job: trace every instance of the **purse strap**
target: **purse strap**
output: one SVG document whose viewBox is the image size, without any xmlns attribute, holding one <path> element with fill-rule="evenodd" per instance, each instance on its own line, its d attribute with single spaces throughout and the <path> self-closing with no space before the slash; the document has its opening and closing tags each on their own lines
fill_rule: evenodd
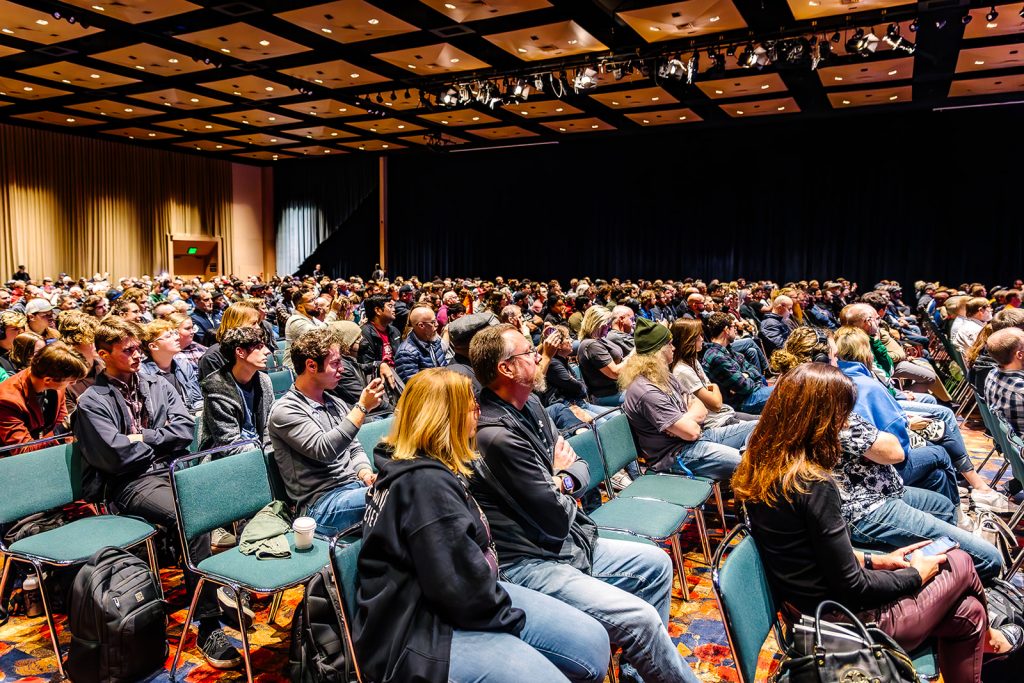
<svg viewBox="0 0 1024 683">
<path fill-rule="evenodd" d="M 815 613 L 815 649 L 819 651 L 823 650 L 822 645 L 822 641 L 821 626 L 823 621 L 822 615 L 826 607 L 831 607 L 842 613 L 848 617 L 850 621 L 850 625 L 857 629 L 866 643 L 874 645 L 874 641 L 868 632 L 865 626 L 849 609 L 837 602 L 830 600 L 824 600 L 818 606 Z"/>
</svg>

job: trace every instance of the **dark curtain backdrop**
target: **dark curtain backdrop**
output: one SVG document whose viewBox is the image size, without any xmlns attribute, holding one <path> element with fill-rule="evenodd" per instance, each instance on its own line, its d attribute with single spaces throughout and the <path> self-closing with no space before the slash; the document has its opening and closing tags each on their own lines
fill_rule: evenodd
<svg viewBox="0 0 1024 683">
<path fill-rule="evenodd" d="M 479 152 L 395 155 L 389 159 L 389 272 L 398 274 L 554 277 L 632 277 L 773 278 L 779 281 L 844 276 L 868 284 L 880 279 L 1006 282 L 1022 275 L 1022 208 L 1020 106 L 961 112 L 873 114 L 843 119 L 786 121 L 781 115 L 712 130 L 682 129 L 584 141 L 564 140 L 561 144 Z"/>
<path fill-rule="evenodd" d="M 357 274 L 368 275 L 378 258 L 378 238 L 379 180 L 377 158 L 369 155 L 352 154 L 342 158 L 308 160 L 277 166 L 274 170 L 275 223 L 277 227 L 277 272 L 282 275 L 298 272 L 310 275 L 318 262 L 331 277 L 346 277 Z"/>
</svg>

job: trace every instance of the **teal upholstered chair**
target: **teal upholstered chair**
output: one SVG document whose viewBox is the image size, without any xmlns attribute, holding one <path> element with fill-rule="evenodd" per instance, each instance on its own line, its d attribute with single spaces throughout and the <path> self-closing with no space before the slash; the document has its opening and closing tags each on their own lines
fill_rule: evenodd
<svg viewBox="0 0 1024 683">
<path fill-rule="evenodd" d="M 373 451 L 382 438 L 390 432 L 394 419 L 392 415 L 386 418 L 369 422 L 365 422 L 359 429 L 357 435 L 358 440 L 370 461 L 371 466 L 375 473 L 377 470 L 373 455 Z"/>
<path fill-rule="evenodd" d="M 293 383 L 292 371 L 286 368 L 284 369 L 272 371 L 268 373 L 271 380 L 274 394 L 274 399 L 276 400 L 282 397 L 291 387 Z"/>
<path fill-rule="evenodd" d="M 705 556 L 709 562 L 711 558 L 710 543 L 703 513 L 704 505 L 713 492 L 716 496 L 719 512 L 725 527 L 724 508 L 717 483 L 701 478 L 691 478 L 676 474 L 647 472 L 617 494 L 609 487 L 610 494 L 622 498 L 645 498 L 664 501 L 693 510 L 699 536 Z M 636 460 L 638 453 L 626 415 L 620 412 L 597 425 L 598 444 L 608 473 L 617 472 Z"/>
<path fill-rule="evenodd" d="M 362 546 L 362 539 L 340 539 L 336 537 L 332 541 L 331 558 L 332 556 L 331 569 L 335 583 L 339 590 L 343 612 L 342 633 L 358 682 L 363 683 L 361 673 L 352 643 L 351 632 L 351 624 L 357 609 L 357 601 L 358 575 L 357 566 L 358 556 Z"/>
<path fill-rule="evenodd" d="M 282 351 L 286 350 L 286 340 L 284 339 L 280 339 L 276 341 L 276 346 L 277 350 Z"/>
<path fill-rule="evenodd" d="M 217 449 L 179 458 L 171 465 L 171 480 L 176 513 L 187 565 L 200 578 L 188 610 L 183 633 L 175 652 L 170 676 L 173 681 L 188 629 L 191 624 L 199 594 L 207 581 L 230 587 L 239 596 L 243 591 L 275 594 L 306 582 L 329 562 L 329 542 L 316 538 L 310 551 L 295 551 L 293 532 L 286 534 L 293 554 L 290 558 L 265 561 L 241 553 L 238 547 L 213 555 L 196 564 L 188 549 L 191 539 L 220 527 L 228 527 L 237 520 L 250 518 L 275 499 L 263 452 L 254 443 L 251 448 L 218 458 L 206 458 L 225 449 Z M 247 632 L 241 631 L 242 649 L 248 683 L 253 679 Z M 239 622 L 243 624 L 242 601 L 238 599 Z M 237 451 L 238 443 L 224 448 Z"/>
<path fill-rule="evenodd" d="M 4 593 L 13 561 L 32 565 L 37 576 L 41 577 L 43 565 L 62 567 L 83 563 L 99 550 L 110 545 L 127 549 L 145 542 L 150 566 L 159 583 L 159 572 L 152 540 L 157 530 L 151 525 L 137 519 L 110 515 L 97 515 L 76 520 L 60 527 L 19 540 L 7 546 L 0 537 L 0 554 L 6 558 L 0 583 L 0 596 Z M 0 525 L 9 524 L 36 513 L 60 508 L 77 500 L 81 488 L 79 478 L 81 470 L 75 445 L 56 443 L 28 453 L 6 456 L 0 450 Z M 45 582 L 40 580 L 39 586 L 50 637 L 61 677 L 66 677 L 61 658 L 56 629 Z M 53 443 L 53 438 L 2 449 L 8 452 L 25 446 Z"/>
</svg>

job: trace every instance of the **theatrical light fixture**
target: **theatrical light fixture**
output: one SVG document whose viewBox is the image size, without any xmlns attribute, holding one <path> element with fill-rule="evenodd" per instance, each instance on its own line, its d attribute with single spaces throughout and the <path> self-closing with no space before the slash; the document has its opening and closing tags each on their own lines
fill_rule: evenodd
<svg viewBox="0 0 1024 683">
<path fill-rule="evenodd" d="M 597 72 L 592 66 L 587 66 L 577 70 L 573 85 L 577 92 L 593 89 L 597 87 Z"/>
<path fill-rule="evenodd" d="M 910 24 L 908 28 L 912 32 L 917 32 L 919 28 L 919 24 L 918 19 L 915 18 Z"/>
<path fill-rule="evenodd" d="M 699 54 L 695 51 L 686 64 L 686 80 L 687 84 L 692 84 L 695 76 L 699 70 Z"/>
<path fill-rule="evenodd" d="M 999 14 L 996 10 L 994 6 L 992 6 L 989 13 L 986 14 L 986 20 L 989 22 L 994 22 L 998 18 Z"/>
<path fill-rule="evenodd" d="M 944 29 L 947 23 L 946 19 L 943 18 L 935 21 L 935 25 L 936 29 L 940 30 Z"/>
<path fill-rule="evenodd" d="M 745 68 L 749 68 L 755 65 L 757 59 L 751 44 L 748 44 L 738 56 L 737 61 L 738 66 Z"/>
<path fill-rule="evenodd" d="M 660 66 L 657 73 L 658 77 L 664 80 L 681 80 L 687 69 L 678 56 L 674 56 Z"/>
<path fill-rule="evenodd" d="M 443 105 L 451 107 L 457 106 L 459 102 L 458 93 L 454 88 L 449 88 L 446 92 L 442 94 L 440 100 Z"/>
<path fill-rule="evenodd" d="M 830 40 L 833 43 L 839 43 L 841 39 L 840 31 L 836 31 L 831 35 Z"/>
<path fill-rule="evenodd" d="M 852 38 L 846 43 L 847 53 L 854 54 L 864 57 L 869 56 L 876 51 L 879 43 L 879 38 L 872 32 L 865 34 L 863 29 L 858 28 Z"/>
<path fill-rule="evenodd" d="M 973 19 L 973 15 L 970 14 L 970 13 L 966 13 L 961 19 L 963 24 L 966 25 L 970 23 Z"/>
</svg>

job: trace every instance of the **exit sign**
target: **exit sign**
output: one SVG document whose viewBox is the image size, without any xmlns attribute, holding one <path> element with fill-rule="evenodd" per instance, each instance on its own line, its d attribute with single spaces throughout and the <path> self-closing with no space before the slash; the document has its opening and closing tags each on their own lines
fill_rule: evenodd
<svg viewBox="0 0 1024 683">
<path fill-rule="evenodd" d="M 198 250 L 196 247 L 191 247 L 187 249 L 187 254 L 192 255 L 193 255 L 197 254 Z"/>
</svg>

